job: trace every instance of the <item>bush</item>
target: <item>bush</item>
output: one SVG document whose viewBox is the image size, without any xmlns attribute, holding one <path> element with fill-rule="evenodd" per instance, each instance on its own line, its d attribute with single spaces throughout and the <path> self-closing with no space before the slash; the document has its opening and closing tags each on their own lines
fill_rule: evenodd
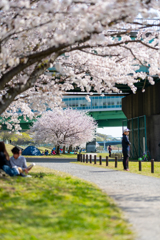
<svg viewBox="0 0 160 240">
<path fill-rule="evenodd" d="M 118 157 L 118 159 L 122 159 L 122 155 L 124 154 L 121 153 L 112 153 L 111 156 L 113 158 Z"/>
</svg>

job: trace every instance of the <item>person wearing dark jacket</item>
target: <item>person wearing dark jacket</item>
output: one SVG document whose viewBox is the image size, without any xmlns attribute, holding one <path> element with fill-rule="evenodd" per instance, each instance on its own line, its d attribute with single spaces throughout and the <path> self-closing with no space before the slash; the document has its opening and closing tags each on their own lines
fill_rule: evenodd
<svg viewBox="0 0 160 240">
<path fill-rule="evenodd" d="M 130 146 L 131 144 L 128 138 L 129 132 L 130 130 L 129 129 L 125 129 L 123 133 L 122 141 L 122 145 L 123 159 L 123 164 L 124 170 L 129 171 L 128 166 L 128 161 Z"/>
<path fill-rule="evenodd" d="M 11 176 L 15 176 L 19 175 L 19 172 L 17 168 L 15 167 L 16 168 L 12 168 L 12 167 L 9 160 L 9 154 L 7 152 L 4 142 L 0 142 L 0 169 L 1 169 L 7 173 L 7 174 Z"/>
</svg>

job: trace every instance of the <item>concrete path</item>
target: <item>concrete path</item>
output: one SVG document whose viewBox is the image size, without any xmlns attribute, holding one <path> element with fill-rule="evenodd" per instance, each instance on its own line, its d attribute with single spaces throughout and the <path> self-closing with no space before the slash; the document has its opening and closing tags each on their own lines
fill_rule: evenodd
<svg viewBox="0 0 160 240">
<path fill-rule="evenodd" d="M 45 159 L 47 160 L 42 159 L 38 160 L 34 159 L 37 164 L 42 166 L 47 167 L 64 172 L 66 172 L 72 175 L 94 183 L 114 199 L 124 212 L 126 217 L 133 226 L 138 235 L 137 240 L 160 240 L 160 179 L 152 177 L 142 176 L 137 174 L 133 174 L 128 172 L 123 172 L 109 169 L 99 168 L 93 167 L 88 165 L 84 166 L 73 163 L 65 159 L 61 160 L 57 159 Z"/>
</svg>

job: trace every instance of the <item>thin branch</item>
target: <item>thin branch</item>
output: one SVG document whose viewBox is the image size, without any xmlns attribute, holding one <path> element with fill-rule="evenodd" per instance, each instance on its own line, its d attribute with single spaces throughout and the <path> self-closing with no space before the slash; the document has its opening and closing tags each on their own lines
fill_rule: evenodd
<svg viewBox="0 0 160 240">
<path fill-rule="evenodd" d="M 98 54 L 95 53 L 86 51 L 82 49 L 83 50 L 79 50 L 82 52 L 93 55 L 103 57 L 111 57 L 112 56 L 117 57 L 121 54 L 100 54 L 96 53 Z"/>
<path fill-rule="evenodd" d="M 42 23 L 34 27 L 29 28 L 27 29 L 23 29 L 23 30 L 11 33 L 5 37 L 0 41 L 0 44 L 4 43 L 3 42 L 8 40 L 11 36 L 20 34 L 21 33 L 29 31 L 43 26 L 47 24 L 53 22 L 49 20 L 50 21 L 48 21 L 44 23 Z"/>
<path fill-rule="evenodd" d="M 141 62 L 143 61 L 139 60 L 133 52 L 132 49 L 129 48 L 125 46 L 120 46 L 122 47 L 130 51 L 130 52 L 135 59 L 137 59 L 142 66 L 146 66 Z"/>
<path fill-rule="evenodd" d="M 17 85 L 15 89 L 15 87 L 10 88 L 4 96 L 3 95 L 2 102 L 0 104 L 0 114 L 2 114 L 10 104 L 14 101 L 15 97 L 29 89 L 36 81 L 39 76 L 44 72 L 47 67 L 48 69 L 48 64 L 45 64 L 41 69 L 37 68 L 38 63 L 33 71 L 28 79 L 28 80 L 26 84 L 22 86 L 23 85 Z M 9 94 L 10 98 L 8 96 Z"/>
</svg>

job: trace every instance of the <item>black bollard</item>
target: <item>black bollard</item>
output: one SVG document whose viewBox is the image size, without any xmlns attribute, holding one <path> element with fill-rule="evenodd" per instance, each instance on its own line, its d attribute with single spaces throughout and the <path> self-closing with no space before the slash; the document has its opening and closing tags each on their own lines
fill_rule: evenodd
<svg viewBox="0 0 160 240">
<path fill-rule="evenodd" d="M 154 159 L 151 159 L 151 173 L 154 173 Z"/>
<path fill-rule="evenodd" d="M 82 162 L 82 154 L 80 154 L 80 158 L 79 161 Z"/>
<path fill-rule="evenodd" d="M 142 171 L 142 165 L 140 160 L 139 163 L 139 171 Z"/>
<path fill-rule="evenodd" d="M 102 165 L 102 156 L 99 156 L 99 165 Z"/>
<path fill-rule="evenodd" d="M 106 156 L 106 166 L 108 166 L 108 156 Z"/>
<path fill-rule="evenodd" d="M 85 162 L 85 155 L 83 155 L 83 162 Z"/>
<path fill-rule="evenodd" d="M 96 155 L 94 155 L 94 164 L 96 164 Z"/>
<path fill-rule="evenodd" d="M 90 155 L 90 165 L 92 162 L 92 155 Z"/>
<path fill-rule="evenodd" d="M 88 155 L 86 155 L 86 163 L 88 163 Z"/>
<path fill-rule="evenodd" d="M 117 168 L 118 162 L 117 157 L 115 157 L 115 168 Z"/>
</svg>

